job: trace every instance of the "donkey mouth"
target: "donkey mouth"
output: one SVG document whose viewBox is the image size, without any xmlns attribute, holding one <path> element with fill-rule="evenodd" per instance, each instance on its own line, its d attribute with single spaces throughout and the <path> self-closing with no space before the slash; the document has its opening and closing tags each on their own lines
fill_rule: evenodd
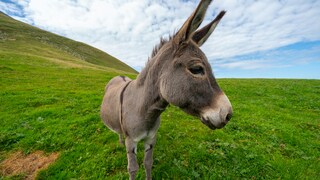
<svg viewBox="0 0 320 180">
<path fill-rule="evenodd" d="M 218 128 L 216 127 L 208 120 L 203 117 L 201 117 L 201 122 L 207 126 L 211 129 L 214 130 Z"/>
</svg>

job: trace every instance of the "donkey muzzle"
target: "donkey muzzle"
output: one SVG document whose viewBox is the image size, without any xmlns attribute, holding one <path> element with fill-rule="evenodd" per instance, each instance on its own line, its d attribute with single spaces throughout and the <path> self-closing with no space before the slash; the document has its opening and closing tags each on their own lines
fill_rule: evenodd
<svg viewBox="0 0 320 180">
<path fill-rule="evenodd" d="M 214 104 L 213 107 L 208 107 L 204 108 L 201 112 L 201 122 L 203 123 L 211 129 L 219 129 L 223 127 L 229 122 L 231 118 L 233 113 L 231 104 L 229 100 L 226 95 L 222 93 L 222 94 L 217 97 L 217 99 Z"/>
</svg>

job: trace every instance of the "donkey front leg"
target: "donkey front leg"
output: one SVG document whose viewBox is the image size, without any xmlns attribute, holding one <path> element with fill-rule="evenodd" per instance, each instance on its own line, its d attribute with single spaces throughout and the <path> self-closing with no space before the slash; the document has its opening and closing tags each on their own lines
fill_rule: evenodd
<svg viewBox="0 0 320 180">
<path fill-rule="evenodd" d="M 126 149 L 127 153 L 128 167 L 128 171 L 130 176 L 130 180 L 134 180 L 135 178 L 135 176 L 139 168 L 139 164 L 138 166 L 136 155 L 137 151 L 137 142 L 134 141 L 128 137 L 125 140 Z"/>
<path fill-rule="evenodd" d="M 156 142 L 156 137 L 152 137 L 154 138 L 147 139 L 145 140 L 144 145 L 145 152 L 144 159 L 144 163 L 146 174 L 146 178 L 147 180 L 151 180 L 152 178 L 151 169 L 152 171 L 153 159 L 153 152 L 154 146 Z"/>
</svg>

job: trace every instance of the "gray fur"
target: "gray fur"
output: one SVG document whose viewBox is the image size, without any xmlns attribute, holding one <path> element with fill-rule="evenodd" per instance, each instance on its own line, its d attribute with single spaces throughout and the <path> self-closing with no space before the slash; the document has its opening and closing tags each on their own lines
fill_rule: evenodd
<svg viewBox="0 0 320 180">
<path fill-rule="evenodd" d="M 140 140 L 144 140 L 145 155 L 144 162 L 146 173 L 146 178 L 151 179 L 151 170 L 153 162 L 152 156 L 156 141 L 156 133 L 160 124 L 160 115 L 170 103 L 179 107 L 187 113 L 201 118 L 201 121 L 211 129 L 222 128 L 230 118 L 232 113 L 231 105 L 217 83 L 212 73 L 212 70 L 204 53 L 200 50 L 199 45 L 192 40 L 192 36 L 202 21 L 206 10 L 211 1 L 209 0 L 202 0 L 197 8 L 175 35 L 167 40 L 162 39 L 159 45 L 153 50 L 152 55 L 146 66 L 138 76 L 136 80 L 132 80 L 127 77 L 121 76 L 114 77 L 106 86 L 106 90 L 101 107 L 101 118 L 107 127 L 119 134 L 120 138 L 120 143 L 123 143 L 122 138 L 125 135 L 125 145 L 127 150 L 128 166 L 128 170 L 130 174 L 130 179 L 134 179 L 137 171 L 139 167 L 136 158 L 137 144 Z M 208 37 L 207 33 L 213 32 L 207 27 L 208 31 L 204 30 L 197 34 L 197 40 L 204 42 Z M 194 73 L 199 67 L 203 69 L 202 73 Z"/>
</svg>

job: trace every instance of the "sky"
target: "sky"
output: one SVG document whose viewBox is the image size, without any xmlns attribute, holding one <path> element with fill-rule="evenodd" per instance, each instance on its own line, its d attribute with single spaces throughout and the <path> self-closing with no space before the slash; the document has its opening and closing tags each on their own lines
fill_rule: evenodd
<svg viewBox="0 0 320 180">
<path fill-rule="evenodd" d="M 213 69 L 215 76 L 219 78 L 287 78 L 310 79 L 320 79 L 320 0 L 214 0 L 207 11 L 205 19 L 201 26 L 205 26 L 222 10 L 228 11 L 211 36 L 201 48 L 206 55 Z M 144 67 L 153 48 L 159 41 L 160 37 L 167 37 L 177 31 L 197 6 L 200 0 L 60 0 L 0 0 L 0 11 L 1 11 L 16 19 L 60 35 L 89 44 L 108 53 L 124 62 L 138 71 Z"/>
</svg>

